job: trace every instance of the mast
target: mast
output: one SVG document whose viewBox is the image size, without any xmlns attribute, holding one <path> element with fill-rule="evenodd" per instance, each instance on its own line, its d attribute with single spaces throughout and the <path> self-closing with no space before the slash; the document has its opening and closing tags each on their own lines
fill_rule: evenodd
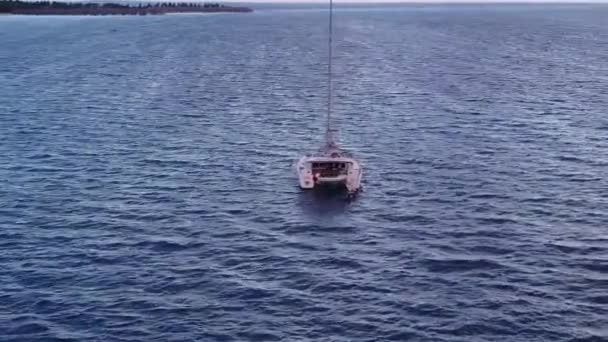
<svg viewBox="0 0 608 342">
<path fill-rule="evenodd" d="M 333 0 L 329 0 L 329 10 L 328 45 L 328 77 L 327 112 L 326 135 L 326 145 L 329 147 L 335 144 L 333 133 L 331 129 L 331 116 L 333 107 L 332 102 L 333 94 L 332 71 L 332 62 L 333 46 L 332 42 L 333 34 Z"/>
</svg>

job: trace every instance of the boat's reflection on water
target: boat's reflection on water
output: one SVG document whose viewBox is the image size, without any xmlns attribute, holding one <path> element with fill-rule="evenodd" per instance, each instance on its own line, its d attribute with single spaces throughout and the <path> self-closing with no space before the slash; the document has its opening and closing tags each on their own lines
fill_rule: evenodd
<svg viewBox="0 0 608 342">
<path fill-rule="evenodd" d="M 356 198 L 349 194 L 345 188 L 325 187 L 321 187 L 308 191 L 302 192 L 299 196 L 299 205 L 305 213 L 313 215 L 332 216 L 342 214 L 347 210 L 349 206 Z"/>
</svg>

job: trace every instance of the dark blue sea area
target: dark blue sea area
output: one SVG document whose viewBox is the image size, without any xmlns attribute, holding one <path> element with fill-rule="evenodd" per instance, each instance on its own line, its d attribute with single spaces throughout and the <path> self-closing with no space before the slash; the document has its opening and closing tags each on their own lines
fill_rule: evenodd
<svg viewBox="0 0 608 342">
<path fill-rule="evenodd" d="M 265 5 L 250 14 L 78 17 L 0 16 L 0 341 L 317 341 L 608 342 L 608 5 L 474 5 L 338 6 L 335 16 L 335 110 L 340 140 L 364 165 L 364 190 L 355 200 L 299 191 L 292 165 L 297 157 L 321 145 L 326 104 L 327 16 L 326 9 Z"/>
</svg>

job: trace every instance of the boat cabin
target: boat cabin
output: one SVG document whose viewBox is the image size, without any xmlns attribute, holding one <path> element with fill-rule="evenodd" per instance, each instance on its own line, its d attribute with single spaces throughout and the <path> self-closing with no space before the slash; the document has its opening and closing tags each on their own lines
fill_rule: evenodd
<svg viewBox="0 0 608 342">
<path fill-rule="evenodd" d="M 312 175 L 318 175 L 323 178 L 330 178 L 342 176 L 347 174 L 348 170 L 348 162 L 335 162 L 331 161 L 323 162 L 316 161 L 318 162 L 312 162 Z"/>
</svg>

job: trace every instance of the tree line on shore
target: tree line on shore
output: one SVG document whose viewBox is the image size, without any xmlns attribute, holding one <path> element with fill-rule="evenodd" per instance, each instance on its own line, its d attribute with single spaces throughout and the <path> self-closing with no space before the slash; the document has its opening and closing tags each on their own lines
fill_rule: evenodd
<svg viewBox="0 0 608 342">
<path fill-rule="evenodd" d="M 203 3 L 181 2 L 155 2 L 137 3 L 132 5 L 116 3 L 73 2 L 39 1 L 4 0 L 0 0 L 0 13 L 27 13 L 39 10 L 50 10 L 59 11 L 63 10 L 67 11 L 80 10 L 94 11 L 95 10 L 129 10 L 138 9 L 147 10 L 155 9 L 159 10 L 164 9 L 204 10 L 206 9 L 210 11 L 230 8 L 218 3 Z"/>
</svg>

